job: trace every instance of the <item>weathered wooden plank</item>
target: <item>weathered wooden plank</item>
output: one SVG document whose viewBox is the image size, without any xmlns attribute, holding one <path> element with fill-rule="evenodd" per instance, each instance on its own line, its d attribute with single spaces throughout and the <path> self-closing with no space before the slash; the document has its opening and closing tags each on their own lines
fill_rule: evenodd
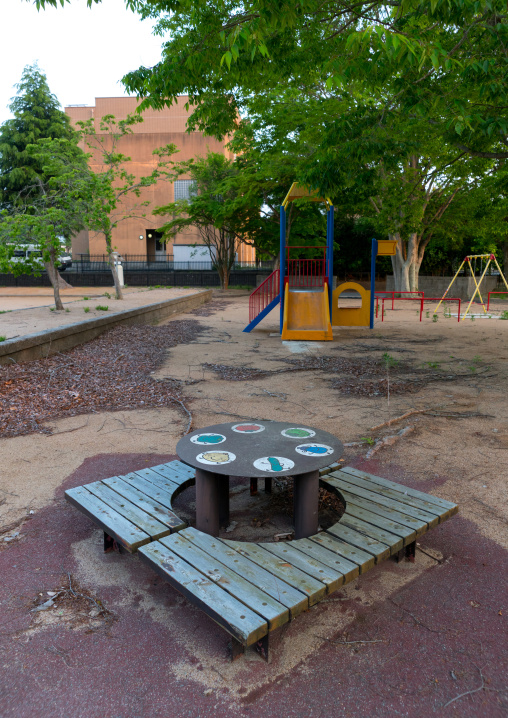
<svg viewBox="0 0 508 718">
<path fill-rule="evenodd" d="M 65 499 L 87 516 L 118 543 L 131 553 L 135 552 L 139 547 L 151 541 L 151 537 L 91 493 L 83 486 L 65 491 Z"/>
<path fill-rule="evenodd" d="M 427 532 L 428 528 L 428 522 L 418 519 L 407 514 L 388 507 L 378 501 L 373 499 L 369 500 L 347 490 L 346 490 L 342 484 L 341 493 L 345 498 L 348 508 L 351 503 L 359 506 L 379 515 L 406 526 L 414 530 L 417 536 Z"/>
<path fill-rule="evenodd" d="M 307 555 L 342 573 L 344 577 L 344 584 L 359 576 L 359 566 L 307 538 L 294 541 L 292 545 Z"/>
<path fill-rule="evenodd" d="M 195 468 L 190 466 L 189 466 L 180 460 L 173 460 L 164 464 L 170 468 L 174 469 L 174 470 L 183 474 L 189 475 L 191 477 L 195 477 Z"/>
<path fill-rule="evenodd" d="M 375 565 L 374 556 L 331 535 L 325 532 L 309 537 L 312 541 L 336 553 L 359 566 L 360 574 L 365 572 Z"/>
<path fill-rule="evenodd" d="M 153 539 L 170 534 L 171 528 L 162 523 L 148 514 L 141 508 L 122 496 L 106 485 L 101 482 L 94 482 L 86 486 L 87 490 L 143 531 Z"/>
<path fill-rule="evenodd" d="M 186 522 L 181 519 L 171 510 L 152 497 L 140 491 L 133 485 L 117 477 L 103 480 L 102 483 L 122 496 L 130 501 L 145 512 L 170 528 L 172 532 L 178 531 L 186 527 Z M 156 486 L 154 489 L 157 492 Z"/>
<path fill-rule="evenodd" d="M 328 594 L 338 589 L 344 582 L 344 575 L 339 571 L 334 569 L 299 550 L 293 545 L 295 542 L 288 543 L 286 542 L 271 542 L 262 544 L 263 548 L 281 559 L 290 563 L 294 566 L 317 579 L 325 584 L 327 589 Z"/>
<path fill-rule="evenodd" d="M 405 486 L 384 478 L 373 475 L 366 472 L 360 471 L 351 467 L 340 467 L 346 473 L 369 479 L 371 481 L 395 490 L 407 495 L 422 499 L 429 502 L 437 507 L 449 512 L 449 517 L 458 512 L 458 506 L 451 502 L 427 493 L 411 488 Z"/>
<path fill-rule="evenodd" d="M 289 609 L 291 618 L 295 618 L 300 613 L 310 608 L 307 595 L 281 580 L 268 571 L 240 554 L 220 539 L 212 537 L 192 528 L 188 528 L 179 533 L 207 553 L 215 558 L 232 570 L 270 595 Z"/>
<path fill-rule="evenodd" d="M 162 464 L 149 468 L 168 479 L 179 485 L 179 486 L 188 482 L 195 480 L 195 469 L 192 468 L 178 461 L 174 461 L 166 464 Z"/>
<path fill-rule="evenodd" d="M 146 495 L 148 497 L 156 499 L 156 500 L 167 508 L 172 510 L 172 502 L 175 489 L 169 488 L 165 486 L 155 484 L 148 480 L 141 477 L 134 473 L 130 473 L 128 474 L 117 477 L 124 481 Z"/>
<path fill-rule="evenodd" d="M 146 468 L 131 472 L 136 475 L 155 484 L 155 485 L 165 489 L 169 491 L 175 492 L 179 487 L 179 482 L 168 479 L 164 477 L 159 473 L 150 468 Z"/>
<path fill-rule="evenodd" d="M 320 477 L 328 474 L 334 471 L 338 470 L 342 468 L 342 465 L 337 462 L 335 462 L 330 465 L 319 470 L 319 473 Z"/>
<path fill-rule="evenodd" d="M 140 559 L 147 564 L 191 602 L 203 611 L 244 645 L 252 645 L 268 633 L 268 627 L 266 621 L 234 598 L 226 591 L 215 584 L 208 578 L 157 540 L 139 550 Z"/>
<path fill-rule="evenodd" d="M 413 507 L 408 504 L 404 504 L 399 501 L 392 499 L 386 497 L 369 489 L 362 488 L 347 480 L 347 475 L 340 472 L 334 472 L 327 480 L 328 482 L 336 485 L 342 492 L 346 490 L 359 497 L 371 500 L 386 507 L 420 520 L 428 524 L 429 528 L 436 526 L 439 522 L 439 517 L 426 511 Z"/>
<path fill-rule="evenodd" d="M 364 551 L 373 555 L 376 563 L 378 563 L 390 556 L 390 549 L 389 545 L 380 542 L 376 540 L 338 522 L 326 530 L 326 532 L 341 539 L 346 542 Z"/>
<path fill-rule="evenodd" d="M 373 502 L 369 502 L 358 500 L 362 503 L 354 503 L 354 496 L 347 500 L 346 511 L 341 520 L 349 516 L 353 516 L 377 527 L 395 534 L 400 537 L 403 541 L 404 546 L 415 541 L 418 532 L 414 529 L 387 518 L 378 513 L 366 508 L 367 504 Z M 425 532 L 426 526 L 422 524 L 423 527 L 418 534 Z"/>
<path fill-rule="evenodd" d="M 263 617 L 268 623 L 270 631 L 289 622 L 289 612 L 287 608 L 263 591 L 190 542 L 179 534 L 174 534 L 169 537 L 161 539 L 161 543 L 166 546 L 241 602 L 248 606 L 251 610 Z"/>
<path fill-rule="evenodd" d="M 354 474 L 341 471 L 339 472 L 334 472 L 334 476 L 340 476 L 346 478 L 347 481 L 355 485 L 386 497 L 391 498 L 401 503 L 424 511 L 430 514 L 437 516 L 439 520 L 444 520 L 450 516 L 449 510 L 438 507 L 434 504 L 424 499 L 414 497 L 389 487 L 383 485 L 366 478 L 357 476 Z"/>
<path fill-rule="evenodd" d="M 264 549 L 261 544 L 245 542 L 229 541 L 224 541 L 242 555 L 291 585 L 298 590 L 307 595 L 311 606 L 320 601 L 326 593 L 326 585 L 321 581 L 315 579 L 295 566 Z"/>
<path fill-rule="evenodd" d="M 403 549 L 403 539 L 399 536 L 379 528 L 361 519 L 354 516 L 346 511 L 340 520 L 340 524 L 354 529 L 360 533 L 375 539 L 389 546 L 392 555 Z"/>
</svg>

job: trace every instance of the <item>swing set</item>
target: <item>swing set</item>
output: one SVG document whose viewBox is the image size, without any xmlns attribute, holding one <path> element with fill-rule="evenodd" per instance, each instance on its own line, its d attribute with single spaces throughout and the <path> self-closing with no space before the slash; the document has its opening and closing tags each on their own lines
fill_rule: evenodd
<svg viewBox="0 0 508 718">
<path fill-rule="evenodd" d="M 487 310 L 483 301 L 480 291 L 480 287 L 490 265 L 493 261 L 508 291 L 508 284 L 503 274 L 494 254 L 483 254 L 479 255 L 469 255 L 465 257 L 456 273 L 441 299 L 435 309 L 434 314 L 438 311 L 439 307 L 446 297 L 449 291 L 465 264 L 468 266 L 476 288 L 464 314 L 462 319 L 464 321 L 477 294 L 485 314 L 487 314 Z M 481 275 L 478 283 L 476 277 L 477 260 L 480 260 L 480 271 Z M 485 267 L 483 270 L 483 262 L 486 261 Z M 474 260 L 474 269 L 471 261 Z"/>
</svg>

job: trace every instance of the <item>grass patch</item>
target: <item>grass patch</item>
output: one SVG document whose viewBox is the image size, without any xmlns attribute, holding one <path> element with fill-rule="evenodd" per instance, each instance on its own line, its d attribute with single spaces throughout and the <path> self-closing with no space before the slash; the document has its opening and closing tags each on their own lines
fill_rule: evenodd
<svg viewBox="0 0 508 718">
<path fill-rule="evenodd" d="M 97 305 L 96 308 L 96 310 L 101 311 L 108 311 L 109 307 L 106 305 Z"/>
<path fill-rule="evenodd" d="M 84 310 L 85 313 L 89 313 L 90 312 L 90 308 L 89 307 L 85 307 Z"/>
<path fill-rule="evenodd" d="M 0 342 L 2 342 L 6 341 L 7 337 L 2 335 L 1 337 L 0 335 Z"/>
</svg>

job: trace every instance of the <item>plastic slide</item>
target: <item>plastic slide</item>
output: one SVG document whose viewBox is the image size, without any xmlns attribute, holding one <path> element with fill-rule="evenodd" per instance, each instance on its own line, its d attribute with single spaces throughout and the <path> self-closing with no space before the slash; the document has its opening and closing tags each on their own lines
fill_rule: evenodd
<svg viewBox="0 0 508 718">
<path fill-rule="evenodd" d="M 282 340 L 333 340 L 333 335 L 330 320 L 328 287 L 326 283 L 322 290 L 290 290 L 286 283 L 285 290 L 284 317 L 283 323 Z"/>
</svg>

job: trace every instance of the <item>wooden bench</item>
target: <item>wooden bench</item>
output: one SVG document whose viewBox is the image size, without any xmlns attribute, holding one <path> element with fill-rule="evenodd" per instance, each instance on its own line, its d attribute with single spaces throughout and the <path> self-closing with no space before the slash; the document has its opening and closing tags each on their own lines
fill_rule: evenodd
<svg viewBox="0 0 508 718">
<path fill-rule="evenodd" d="M 328 529 L 311 537 L 290 542 L 254 543 L 231 541 L 213 537 L 190 527 L 140 547 L 140 558 L 226 630 L 232 637 L 232 657 L 236 657 L 253 643 L 268 661 L 270 633 L 312 606 L 327 595 L 389 557 L 405 555 L 414 561 L 416 538 L 459 511 L 455 504 L 382 478 L 348 467 L 338 468 L 334 465 L 323 471 L 322 485 L 340 495 L 346 503 L 346 510 L 340 521 Z"/>
<path fill-rule="evenodd" d="M 111 550 L 116 543 L 119 548 L 134 554 L 140 546 L 169 535 L 186 527 L 187 523 L 178 517 L 172 509 L 172 501 L 182 490 L 195 483 L 194 470 L 179 461 L 173 461 L 120 476 L 115 476 L 65 491 L 65 499 L 95 522 L 104 532 L 104 547 L 106 551 Z"/>
</svg>

